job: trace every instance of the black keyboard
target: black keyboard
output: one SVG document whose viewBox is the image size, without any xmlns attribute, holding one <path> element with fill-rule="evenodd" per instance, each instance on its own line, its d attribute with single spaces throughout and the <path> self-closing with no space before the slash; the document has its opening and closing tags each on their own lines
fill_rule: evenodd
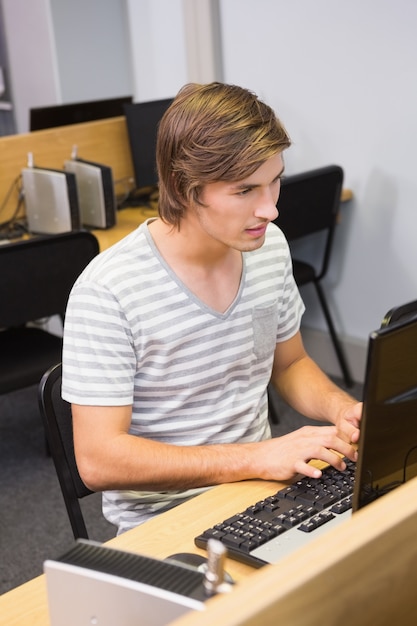
<svg viewBox="0 0 417 626">
<path fill-rule="evenodd" d="M 310 541 L 312 537 L 343 520 L 351 515 L 353 487 L 354 483 L 355 464 L 348 459 L 344 459 L 347 466 L 343 472 L 329 466 L 323 469 L 321 478 L 315 479 L 304 477 L 293 484 L 278 491 L 273 495 L 250 506 L 245 510 L 206 530 L 194 539 L 198 548 L 206 548 L 209 538 L 215 538 L 226 546 L 230 557 L 256 567 L 275 562 L 290 552 Z"/>
</svg>

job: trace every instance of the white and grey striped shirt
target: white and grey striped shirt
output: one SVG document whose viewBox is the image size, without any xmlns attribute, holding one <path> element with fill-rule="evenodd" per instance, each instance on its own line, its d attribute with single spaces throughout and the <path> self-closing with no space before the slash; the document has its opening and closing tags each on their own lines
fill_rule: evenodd
<svg viewBox="0 0 417 626">
<path fill-rule="evenodd" d="M 304 307 L 293 278 L 288 245 L 281 231 L 270 223 L 265 243 L 259 250 L 243 254 L 243 271 L 239 291 L 234 301 L 224 314 L 215 311 L 197 298 L 177 277 L 159 254 L 145 222 L 131 234 L 94 259 L 74 285 L 67 308 L 64 335 L 62 395 L 67 401 L 83 405 L 113 406 L 132 405 L 131 434 L 177 445 L 196 445 L 256 441 L 270 437 L 266 390 L 270 376 L 276 343 L 290 338 L 298 331 Z M 156 513 L 167 509 L 202 490 L 189 490 L 185 492 L 157 492 L 117 491 L 103 493 L 103 512 L 108 519 L 119 526 L 119 532 L 137 525 Z"/>
</svg>

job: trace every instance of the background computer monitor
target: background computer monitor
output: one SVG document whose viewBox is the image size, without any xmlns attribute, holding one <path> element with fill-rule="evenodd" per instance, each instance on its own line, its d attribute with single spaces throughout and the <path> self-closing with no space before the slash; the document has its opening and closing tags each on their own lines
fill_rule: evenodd
<svg viewBox="0 0 417 626">
<path fill-rule="evenodd" d="M 42 130 L 44 129 L 80 123 L 120 116 L 124 115 L 123 105 L 133 102 L 132 96 L 124 96 L 115 98 L 82 102 L 63 104 L 31 108 L 29 114 L 29 125 L 30 131 Z"/>
<path fill-rule="evenodd" d="M 362 446 L 360 441 L 356 476 L 360 483 L 360 489 L 356 491 L 357 501 L 353 503 L 354 510 L 381 496 L 417 475 L 417 316 L 403 318 L 397 322 L 375 331 L 370 335 L 364 394 L 365 400 L 362 419 L 361 436 L 367 445 Z"/>
<path fill-rule="evenodd" d="M 156 141 L 158 125 L 163 115 L 174 99 L 163 99 L 153 101 L 143 102 L 123 105 L 126 119 L 134 172 L 136 191 L 145 188 L 157 187 L 156 154 Z"/>
</svg>

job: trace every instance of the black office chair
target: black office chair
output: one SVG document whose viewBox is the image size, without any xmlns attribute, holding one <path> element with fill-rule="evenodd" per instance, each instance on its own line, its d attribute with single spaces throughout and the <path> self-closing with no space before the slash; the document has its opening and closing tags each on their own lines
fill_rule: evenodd
<svg viewBox="0 0 417 626">
<path fill-rule="evenodd" d="M 88 539 L 88 534 L 80 503 L 81 499 L 93 493 L 83 482 L 79 474 L 76 462 L 74 450 L 71 405 L 61 398 L 62 367 L 60 362 L 47 371 L 42 378 L 39 387 L 39 404 L 46 435 L 58 478 L 73 533 L 75 539 L 81 538 Z"/>
<path fill-rule="evenodd" d="M 98 241 L 92 233 L 83 230 L 50 236 L 39 236 L 28 240 L 5 244 L 0 247 L 0 347 L 0 395 L 39 383 L 44 372 L 62 359 L 62 338 L 32 322 L 58 315 L 63 321 L 69 293 L 76 279 L 89 262 L 99 251 Z"/>
<path fill-rule="evenodd" d="M 335 229 L 337 224 L 343 181 L 343 169 L 336 165 L 328 166 L 286 177 L 282 180 L 280 196 L 277 206 L 279 215 L 275 222 L 283 231 L 287 238 L 291 247 L 292 242 L 316 233 L 323 232 L 325 237 L 320 265 L 317 269 L 312 263 L 297 259 L 293 257 L 293 270 L 296 283 L 300 287 L 312 282 L 316 290 L 321 307 L 325 317 L 330 335 L 340 366 L 346 386 L 351 388 L 353 381 L 343 349 L 336 332 L 334 324 L 321 282 L 328 270 L 330 262 Z"/>
<path fill-rule="evenodd" d="M 386 327 L 400 320 L 408 318 L 417 317 L 417 300 L 415 300 L 392 308 L 387 312 L 383 319 L 381 324 L 381 328 Z"/>
</svg>

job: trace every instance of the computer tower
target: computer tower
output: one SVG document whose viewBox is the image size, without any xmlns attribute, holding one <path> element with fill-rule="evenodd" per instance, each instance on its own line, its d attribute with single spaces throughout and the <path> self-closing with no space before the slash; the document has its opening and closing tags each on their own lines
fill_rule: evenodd
<svg viewBox="0 0 417 626">
<path fill-rule="evenodd" d="M 80 213 L 75 175 L 69 172 L 45 168 L 27 167 L 22 170 L 24 197 L 28 229 L 30 233 L 45 234 L 56 234 L 81 229 Z"/>
<path fill-rule="evenodd" d="M 81 159 L 77 157 L 64 162 L 64 171 L 73 173 L 76 179 L 80 210 L 81 221 L 83 226 L 94 228 L 105 229 L 113 227 L 116 222 L 116 212 L 117 208 L 111 167 Z"/>
<path fill-rule="evenodd" d="M 167 626 L 183 615 L 192 611 L 204 611 L 207 596 L 204 586 L 204 574 L 195 568 L 103 546 L 87 540 L 77 540 L 74 546 L 62 557 L 56 560 L 46 560 L 44 564 L 48 597 L 49 619 L 51 626 L 68 626 L 94 624 L 101 626 L 126 626 L 135 624 L 143 626 Z"/>
</svg>

